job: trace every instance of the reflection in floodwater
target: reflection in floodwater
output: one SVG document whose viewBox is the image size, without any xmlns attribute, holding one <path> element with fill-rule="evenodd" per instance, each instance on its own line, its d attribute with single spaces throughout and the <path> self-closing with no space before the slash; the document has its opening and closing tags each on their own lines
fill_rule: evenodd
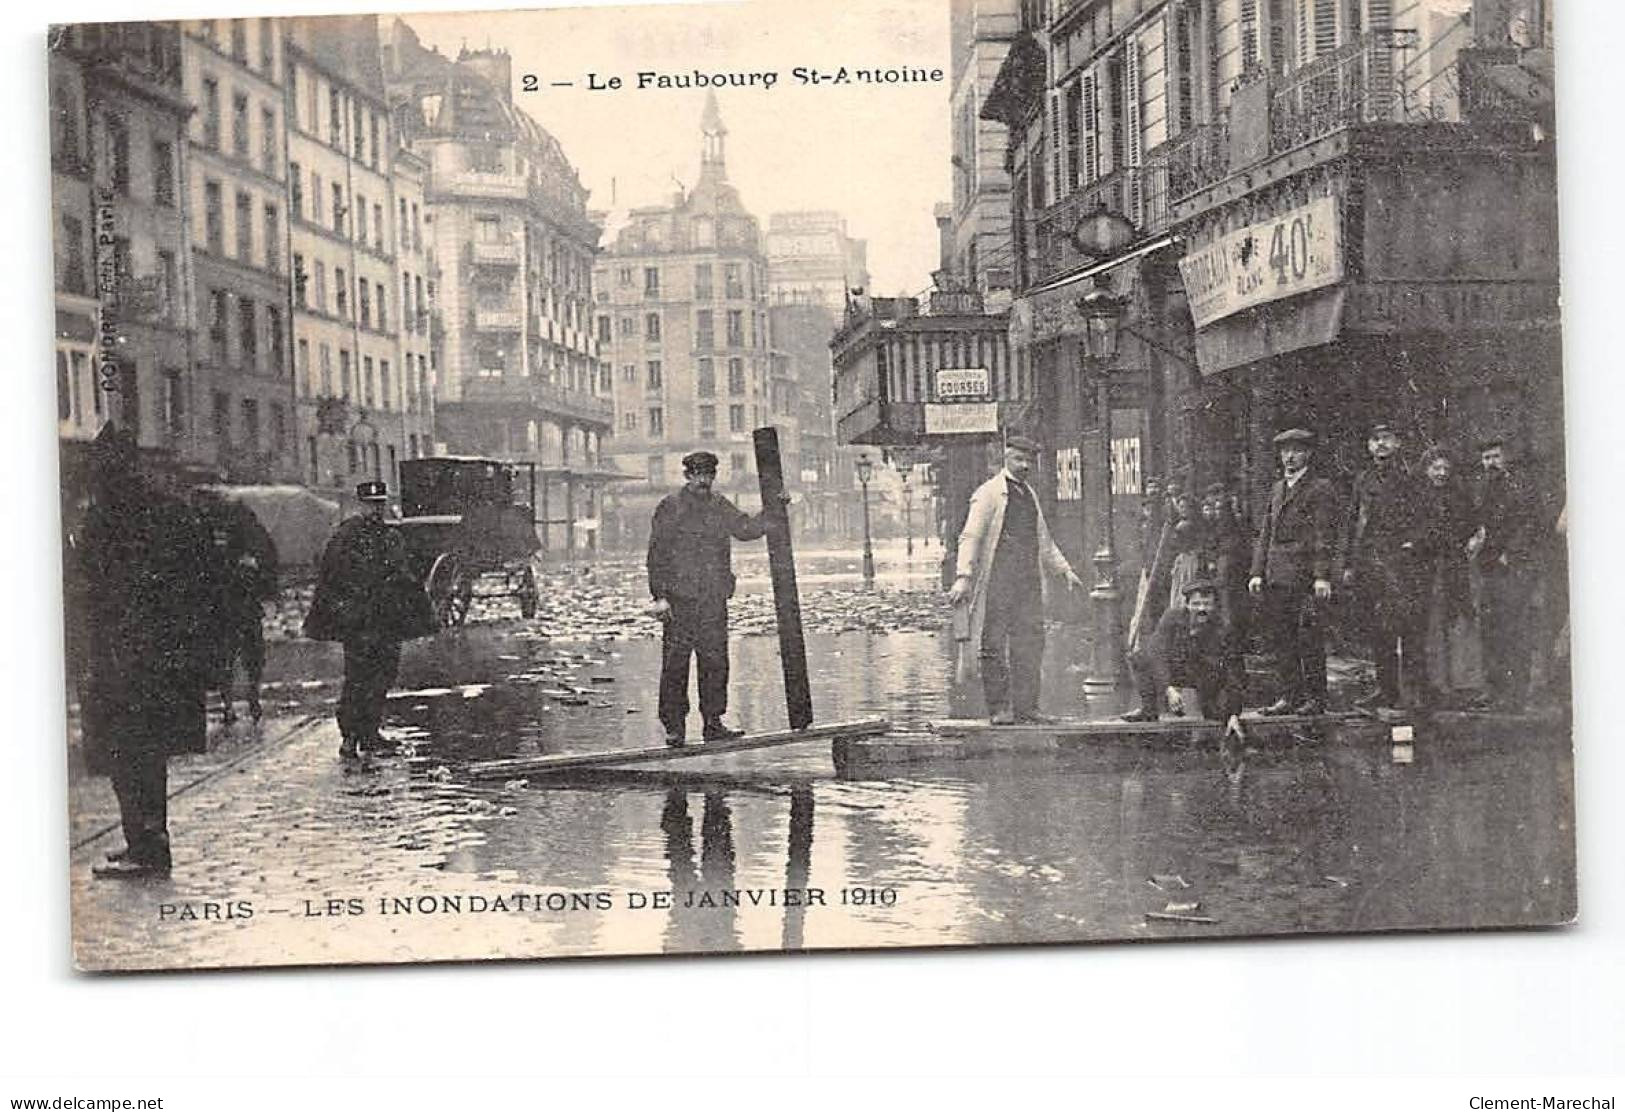
<svg viewBox="0 0 1625 1112">
<path fill-rule="evenodd" d="M 473 837 L 459 815 L 446 820 L 460 834 L 440 872 L 548 888 L 669 893 L 669 906 L 568 921 L 546 939 L 546 953 L 713 951 L 1514 925 L 1563 920 L 1575 906 L 1568 738 L 1554 725 L 1532 736 L 1417 741 L 1413 763 L 1394 764 L 1387 745 L 1303 734 L 1295 744 L 1258 748 L 1173 737 L 1155 747 L 1111 743 L 1044 756 L 993 757 L 893 779 L 839 780 L 823 743 L 554 781 L 461 787 L 455 797 L 490 799 Z M 569 647 L 472 630 L 413 653 L 402 672 L 407 694 L 392 701 L 390 728 L 414 736 L 413 775 L 486 757 L 647 745 L 658 729 L 650 689 L 657 647 L 643 641 Z M 948 648 L 937 635 L 852 633 L 810 636 L 817 713 L 824 722 L 880 714 L 914 726 L 958 710 L 946 685 Z M 776 647 L 770 637 L 734 639 L 734 714 L 756 730 L 783 722 Z M 1082 700 L 1064 660 L 1057 660 L 1046 704 L 1060 711 Z M 1186 922 L 1147 919 L 1172 907 L 1197 909 Z"/>
</svg>

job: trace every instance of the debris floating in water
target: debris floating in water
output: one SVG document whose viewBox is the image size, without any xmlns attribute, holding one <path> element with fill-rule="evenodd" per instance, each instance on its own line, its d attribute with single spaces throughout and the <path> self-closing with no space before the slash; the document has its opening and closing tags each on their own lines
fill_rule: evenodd
<svg viewBox="0 0 1625 1112">
<path fill-rule="evenodd" d="M 1145 919 L 1156 922 L 1173 922 L 1204 925 L 1217 925 L 1218 919 L 1207 916 L 1148 911 L 1145 915 Z"/>
<path fill-rule="evenodd" d="M 1147 880 L 1153 887 L 1163 890 L 1181 890 L 1188 889 L 1191 885 L 1179 874 L 1154 874 Z"/>
</svg>

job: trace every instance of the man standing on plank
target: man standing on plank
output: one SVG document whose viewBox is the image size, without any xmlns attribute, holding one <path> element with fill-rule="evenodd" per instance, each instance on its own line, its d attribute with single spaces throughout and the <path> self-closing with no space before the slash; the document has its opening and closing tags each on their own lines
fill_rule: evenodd
<svg viewBox="0 0 1625 1112">
<path fill-rule="evenodd" d="M 712 489 L 719 468 L 716 454 L 701 450 L 683 457 L 685 485 L 659 502 L 653 516 L 647 562 L 650 594 L 655 601 L 654 612 L 664 624 L 658 712 L 668 746 L 685 745 L 690 657 L 696 657 L 704 741 L 730 740 L 744 734 L 724 724 L 729 673 L 727 633 L 729 600 L 736 584 L 731 567 L 731 542 L 761 539 L 767 528 L 765 514 L 747 515 Z"/>
<path fill-rule="evenodd" d="M 1012 436 L 1006 440 L 1005 467 L 973 493 L 959 542 L 957 573 L 948 597 L 955 607 L 970 606 L 970 643 L 978 646 L 985 700 L 992 725 L 1049 722 L 1039 711 L 1046 586 L 1055 579 L 1071 590 L 1084 587 L 1052 539 L 1035 494 L 1028 482 L 1040 446 L 1024 436 Z"/>
</svg>

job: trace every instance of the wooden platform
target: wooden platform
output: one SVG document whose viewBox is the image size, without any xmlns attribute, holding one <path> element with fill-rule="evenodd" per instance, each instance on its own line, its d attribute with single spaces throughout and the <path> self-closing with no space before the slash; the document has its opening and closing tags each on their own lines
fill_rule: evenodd
<svg viewBox="0 0 1625 1112">
<path fill-rule="evenodd" d="M 1054 723 L 992 726 L 986 720 L 953 719 L 931 722 L 929 731 L 839 740 L 833 750 L 837 771 L 844 776 L 916 770 L 980 758 L 1079 751 L 1117 746 L 1170 748 L 1216 742 L 1223 735 L 1223 723 L 1192 718 L 1165 717 L 1155 722 L 1133 723 L 1115 719 L 1058 721 Z M 1381 717 L 1349 711 L 1313 716 L 1243 714 L 1242 721 L 1249 746 L 1283 747 L 1302 744 L 1383 744 L 1397 739 L 1394 731 L 1408 728 L 1415 742 L 1463 742 L 1511 737 L 1526 738 L 1532 743 L 1568 743 L 1561 716 L 1553 713 L 1505 714 L 1446 712 L 1417 716 L 1384 713 Z"/>
<path fill-rule="evenodd" d="M 805 729 L 750 735 L 733 740 L 705 743 L 692 742 L 680 748 L 662 745 L 639 749 L 584 753 L 568 753 L 478 762 L 467 767 L 467 776 L 479 780 L 506 779 L 626 765 L 676 761 L 808 742 L 857 739 L 882 735 L 890 729 L 889 723 L 880 717 L 812 726 Z"/>
</svg>

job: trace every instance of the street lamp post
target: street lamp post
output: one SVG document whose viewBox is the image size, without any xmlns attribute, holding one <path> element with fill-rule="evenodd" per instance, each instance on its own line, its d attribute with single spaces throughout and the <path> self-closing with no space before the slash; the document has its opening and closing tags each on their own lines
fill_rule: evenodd
<svg viewBox="0 0 1625 1112">
<path fill-rule="evenodd" d="M 905 526 L 906 550 L 906 556 L 912 558 L 914 551 L 912 532 L 912 492 L 909 484 L 909 480 L 912 468 L 912 463 L 905 461 L 899 461 L 894 464 L 901 478 L 901 491 L 903 502 Z"/>
<path fill-rule="evenodd" d="M 1084 377 L 1091 371 L 1095 380 L 1097 428 L 1102 441 L 1101 454 L 1104 514 L 1100 545 L 1093 557 L 1095 582 L 1089 594 L 1095 613 L 1095 635 L 1091 668 L 1084 682 L 1086 688 L 1103 692 L 1121 687 L 1127 674 L 1115 542 L 1110 373 L 1117 356 L 1125 300 L 1112 293 L 1108 276 L 1097 275 L 1095 287 L 1078 300 L 1078 307 L 1084 319 L 1086 350 L 1080 371 L 1080 399 Z"/>
<path fill-rule="evenodd" d="M 862 489 L 864 538 L 862 571 L 865 588 L 873 588 L 875 571 L 870 519 L 868 485 L 873 473 L 873 461 L 866 456 L 859 456 L 854 467 Z"/>
</svg>

